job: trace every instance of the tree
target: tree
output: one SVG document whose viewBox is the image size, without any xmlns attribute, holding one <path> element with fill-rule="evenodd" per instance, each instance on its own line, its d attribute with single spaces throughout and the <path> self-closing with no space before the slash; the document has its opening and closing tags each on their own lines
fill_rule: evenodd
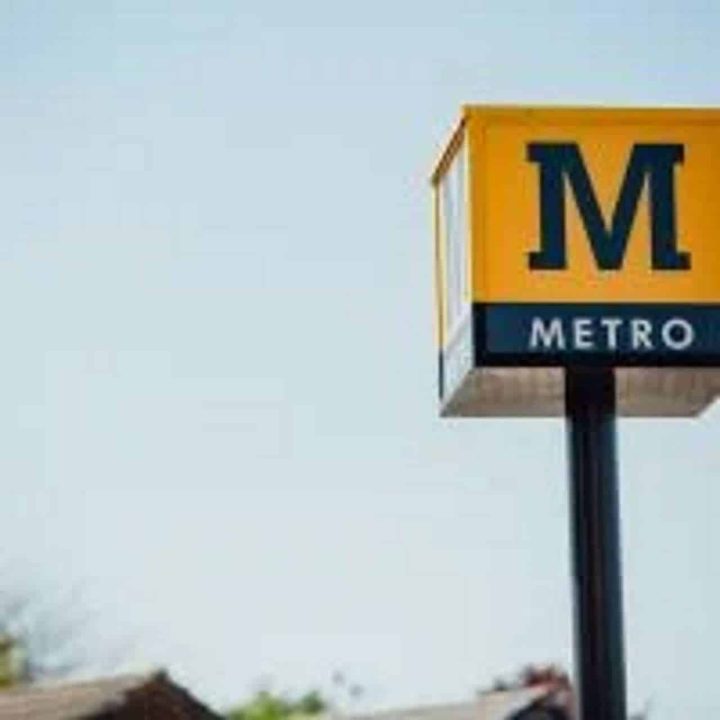
<svg viewBox="0 0 720 720">
<path fill-rule="evenodd" d="M 541 689 L 541 696 L 529 701 L 527 705 L 508 718 L 511 720 L 568 720 L 571 716 L 572 696 L 570 679 L 566 672 L 556 665 L 527 665 L 511 679 L 497 678 L 488 691 L 480 691 L 480 695 L 490 692 L 512 692 L 517 690 L 536 687 Z"/>
<path fill-rule="evenodd" d="M 561 668 L 552 664 L 547 665 L 528 665 L 524 667 L 513 677 L 508 678 L 500 677 L 495 679 L 490 688 L 491 692 L 505 691 L 539 685 L 546 685 L 564 689 L 570 688 L 570 679 L 567 673 Z M 482 693 L 487 691 L 479 691 Z"/>
<path fill-rule="evenodd" d="M 15 589 L 0 589 L 0 689 L 51 677 L 59 677 L 67 674 L 81 664 L 81 655 L 78 644 L 81 633 L 70 606 L 78 607 L 74 597 L 69 597 L 65 606 L 37 594 Z"/>
<path fill-rule="evenodd" d="M 317 716 L 325 712 L 328 708 L 328 703 L 318 690 L 312 690 L 294 699 L 280 694 L 275 694 L 268 690 L 261 690 L 246 704 L 229 712 L 227 716 L 228 720 L 300 720 Z"/>
</svg>

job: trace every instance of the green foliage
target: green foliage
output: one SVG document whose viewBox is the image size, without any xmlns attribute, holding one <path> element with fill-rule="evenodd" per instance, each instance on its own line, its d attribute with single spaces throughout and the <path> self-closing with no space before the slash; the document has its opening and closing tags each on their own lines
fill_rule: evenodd
<svg viewBox="0 0 720 720">
<path fill-rule="evenodd" d="M 313 690 L 296 699 L 293 699 L 264 690 L 257 693 L 247 704 L 231 711 L 227 716 L 228 720 L 301 720 L 314 717 L 323 713 L 328 708 L 328 704 L 319 692 Z"/>
<path fill-rule="evenodd" d="M 26 591 L 16 589 L 11 591 L 0 590 L 0 689 L 11 687 L 43 679 L 62 677 L 78 666 L 80 659 L 76 642 L 81 634 L 81 629 L 72 618 L 76 602 L 76 598 L 69 598 L 67 603 L 60 605 L 54 602 L 49 603 L 38 590 Z M 72 610 L 69 604 L 70 599 L 73 603 Z"/>
<path fill-rule="evenodd" d="M 17 640 L 7 635 L 0 635 L 0 690 L 15 686 L 23 681 L 23 669 Z"/>
<path fill-rule="evenodd" d="M 328 704 L 317 690 L 313 690 L 302 696 L 296 703 L 296 711 L 302 714 L 309 716 L 317 715 L 322 713 L 328 709 Z"/>
</svg>

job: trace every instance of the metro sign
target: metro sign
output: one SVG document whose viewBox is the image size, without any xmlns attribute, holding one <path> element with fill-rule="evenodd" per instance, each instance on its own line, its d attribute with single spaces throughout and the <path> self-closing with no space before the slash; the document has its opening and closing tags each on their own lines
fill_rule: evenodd
<svg viewBox="0 0 720 720">
<path fill-rule="evenodd" d="M 713 368 L 720 365 L 720 110 L 637 110 L 468 107 L 433 175 L 437 271 L 441 401 L 445 414 L 560 414 L 562 397 L 553 368 L 597 364 L 629 369 L 619 373 L 620 411 L 629 414 L 693 414 L 708 405 L 720 386 L 720 375 Z M 523 375 L 544 388 L 519 389 L 510 368 L 548 368 Z"/>
</svg>

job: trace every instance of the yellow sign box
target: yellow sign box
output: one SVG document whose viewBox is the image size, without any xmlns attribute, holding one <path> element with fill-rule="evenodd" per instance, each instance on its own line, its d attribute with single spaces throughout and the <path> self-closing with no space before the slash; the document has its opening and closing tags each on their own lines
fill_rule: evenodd
<svg viewBox="0 0 720 720">
<path fill-rule="evenodd" d="M 495 379 L 512 368 L 562 368 L 572 364 L 600 364 L 632 369 L 623 376 L 644 382 L 651 378 L 705 388 L 683 406 L 662 399 L 654 389 L 643 401 L 626 407 L 637 414 L 686 414 L 704 407 L 715 394 L 715 366 L 720 364 L 720 109 L 612 109 L 467 107 L 433 174 L 441 398 L 447 414 L 505 413 L 508 403 L 468 398 L 471 385 L 476 393 L 493 369 Z M 555 414 L 556 408 L 543 400 L 526 413 L 518 406 L 512 414 Z M 507 382 L 494 388 L 508 394 Z M 678 368 L 706 368 L 682 373 Z M 638 367 L 658 370 L 638 373 Z"/>
</svg>

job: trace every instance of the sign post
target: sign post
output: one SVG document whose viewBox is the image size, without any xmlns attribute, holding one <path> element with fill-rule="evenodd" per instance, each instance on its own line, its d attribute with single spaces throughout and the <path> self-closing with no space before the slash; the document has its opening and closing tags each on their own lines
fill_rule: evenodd
<svg viewBox="0 0 720 720">
<path fill-rule="evenodd" d="M 626 720 L 619 497 L 616 452 L 616 417 L 694 417 L 706 410 L 720 392 L 720 110 L 536 108 L 468 106 L 433 172 L 440 411 L 444 417 L 566 417 L 570 476 L 571 538 L 578 708 L 581 720 Z"/>
<path fill-rule="evenodd" d="M 580 716 L 584 720 L 626 720 L 624 640 L 623 636 L 618 482 L 616 448 L 615 378 L 613 369 L 585 369 L 567 368 L 566 373 L 566 394 L 569 461 L 572 559 L 576 649 L 576 683 Z"/>
</svg>

